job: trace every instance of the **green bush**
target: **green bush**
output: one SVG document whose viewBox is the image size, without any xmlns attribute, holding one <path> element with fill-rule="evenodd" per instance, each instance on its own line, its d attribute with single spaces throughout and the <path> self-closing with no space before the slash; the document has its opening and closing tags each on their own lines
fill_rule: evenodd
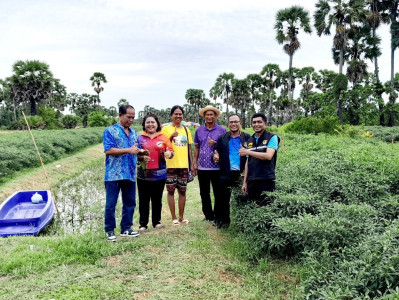
<svg viewBox="0 0 399 300">
<path fill-rule="evenodd" d="M 58 120 L 59 112 L 55 111 L 54 109 L 43 106 L 38 108 L 38 112 L 39 116 L 41 116 L 43 120 L 45 127 L 45 129 L 61 129 L 62 125 L 59 119 Z"/>
<path fill-rule="evenodd" d="M 48 163 L 77 151 L 83 148 L 102 142 L 102 134 L 105 128 L 88 128 L 76 130 L 72 129 L 62 131 L 58 130 L 34 131 L 33 134 L 44 163 Z M 0 183 L 3 182 L 17 171 L 24 169 L 40 166 L 40 162 L 28 131 L 19 132 L 0 135 L 0 147 L 2 150 L 0 153 Z"/>
<path fill-rule="evenodd" d="M 321 119 L 310 117 L 306 118 L 303 118 L 296 120 L 289 124 L 285 128 L 285 132 L 293 133 L 312 134 L 326 133 L 329 134 L 336 134 L 339 128 L 339 120 L 335 117 L 330 117 Z"/>
<path fill-rule="evenodd" d="M 284 139 L 284 149 L 279 149 L 277 169 L 277 190 L 268 194 L 269 205 L 260 207 L 254 203 L 247 203 L 239 190 L 233 194 L 232 209 L 232 220 L 236 227 L 243 232 L 246 239 L 252 246 L 248 257 L 258 259 L 267 253 L 283 257 L 294 256 L 302 260 L 306 273 L 301 286 L 308 299 L 365 299 L 388 294 L 399 288 L 399 241 L 398 237 L 399 195 L 399 145 L 386 143 L 373 138 L 354 139 L 343 134 L 337 136 L 322 134 L 317 136 L 309 135 L 285 134 Z"/>
<path fill-rule="evenodd" d="M 399 142 L 399 128 L 398 126 L 394 127 L 371 126 L 365 126 L 363 131 L 369 132 L 371 133 L 373 138 L 378 139 L 384 141 L 388 143 L 392 143 L 392 139 L 395 142 Z"/>
<path fill-rule="evenodd" d="M 80 120 L 81 119 L 77 116 L 67 115 L 65 115 L 61 120 L 62 123 L 64 128 L 68 129 L 72 129 L 76 127 Z"/>
<path fill-rule="evenodd" d="M 105 113 L 106 112 L 98 111 L 94 111 L 90 113 L 88 117 L 88 126 L 91 127 L 105 127 L 110 125 L 107 119 L 107 118 L 104 117 Z"/>
<path fill-rule="evenodd" d="M 39 128 L 44 129 L 45 125 L 45 124 L 42 117 L 37 115 L 35 116 L 27 116 L 26 119 L 31 129 L 37 129 Z M 20 118 L 17 124 L 17 128 L 14 129 L 27 129 L 25 118 L 21 117 L 23 118 Z"/>
</svg>

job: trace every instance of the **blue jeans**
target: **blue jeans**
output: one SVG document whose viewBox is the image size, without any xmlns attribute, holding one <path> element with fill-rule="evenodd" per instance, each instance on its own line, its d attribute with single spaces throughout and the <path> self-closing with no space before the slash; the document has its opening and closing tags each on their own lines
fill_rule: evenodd
<svg viewBox="0 0 399 300">
<path fill-rule="evenodd" d="M 121 229 L 121 233 L 132 228 L 133 222 L 133 216 L 136 205 L 136 183 L 132 181 L 128 180 L 122 180 L 118 181 L 106 181 L 105 184 L 106 195 L 105 216 L 105 225 L 104 227 L 106 232 L 113 231 L 116 227 L 115 214 L 115 210 L 117 203 L 118 196 L 120 191 L 122 192 L 122 201 L 123 205 L 122 210 L 122 217 L 120 225 Z"/>
</svg>

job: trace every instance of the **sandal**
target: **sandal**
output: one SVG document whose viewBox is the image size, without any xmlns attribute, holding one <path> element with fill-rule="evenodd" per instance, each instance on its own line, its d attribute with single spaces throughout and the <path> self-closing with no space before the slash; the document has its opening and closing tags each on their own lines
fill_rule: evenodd
<svg viewBox="0 0 399 300">
<path fill-rule="evenodd" d="M 179 219 L 175 219 L 172 221 L 173 225 L 180 225 L 179 221 L 177 220 Z"/>
<path fill-rule="evenodd" d="M 189 222 L 187 219 L 183 219 L 181 222 L 181 223 L 188 224 Z"/>
</svg>

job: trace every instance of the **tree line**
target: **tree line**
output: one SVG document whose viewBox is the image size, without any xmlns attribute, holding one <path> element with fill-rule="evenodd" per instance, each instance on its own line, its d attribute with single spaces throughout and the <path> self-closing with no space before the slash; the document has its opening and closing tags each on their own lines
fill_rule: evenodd
<svg viewBox="0 0 399 300">
<path fill-rule="evenodd" d="M 115 106 L 107 107 L 101 106 L 100 94 L 104 89 L 103 84 L 107 82 L 105 75 L 99 72 L 95 72 L 89 79 L 96 95 L 87 93 L 80 94 L 74 93 L 67 93 L 66 87 L 56 78 L 53 75 L 48 64 L 37 60 L 29 60 L 25 61 L 19 60 L 12 67 L 12 75 L 4 79 L 0 79 L 0 126 L 6 127 L 12 129 L 24 128 L 25 122 L 21 118 L 23 111 L 29 114 L 28 121 L 33 128 L 46 128 L 50 129 L 63 128 L 72 128 L 81 123 L 82 127 L 93 126 L 106 126 L 115 122 L 114 118 L 119 114 Z M 68 107 L 72 115 L 65 116 L 61 113 Z M 124 99 L 121 99 L 121 103 L 128 102 Z"/>
<path fill-rule="evenodd" d="M 301 31 L 310 35 L 312 31 L 309 13 L 299 5 L 277 11 L 274 28 L 277 42 L 283 45 L 283 50 L 289 57 L 289 70 L 282 70 L 279 65 L 271 63 L 265 65 L 259 73 L 249 75 L 245 78 L 239 79 L 232 73 L 224 73 L 218 76 L 214 85 L 209 91 L 209 97 L 214 100 L 214 105 L 225 108 L 225 115 L 231 107 L 235 113 L 240 113 L 245 125 L 246 118 L 256 110 L 265 113 L 268 117 L 268 123 L 277 125 L 292 121 L 294 118 L 311 116 L 324 117 L 336 115 L 342 123 L 390 126 L 394 126 L 399 116 L 399 109 L 396 101 L 399 89 L 399 74 L 394 74 L 394 54 L 399 45 L 399 0 L 318 0 L 313 18 L 317 35 L 333 35 L 332 57 L 334 61 L 339 67 L 338 73 L 330 70 L 316 70 L 311 66 L 300 69 L 293 67 L 293 57 L 300 47 L 299 35 Z M 376 32 L 382 23 L 390 25 L 391 41 L 391 74 L 389 82 L 381 82 L 378 64 L 378 59 L 381 55 L 380 45 L 381 41 Z M 203 90 L 189 88 L 186 93 L 187 102 L 195 107 L 197 113 L 197 108 L 210 103 Z M 367 59 L 374 63 L 374 72 L 368 72 Z M 295 100 L 293 92 L 299 88 L 299 95 Z M 344 71 L 344 64 L 347 64 L 346 75 Z M 389 100 L 384 102 L 384 97 Z"/>
<path fill-rule="evenodd" d="M 332 35 L 332 58 L 338 66 L 338 73 L 330 70 L 317 70 L 313 67 L 294 68 L 294 55 L 301 47 L 299 36 L 303 32 L 310 35 L 312 28 L 309 14 L 303 7 L 295 6 L 277 11 L 274 27 L 277 42 L 283 45 L 283 50 L 288 56 L 289 65 L 288 70 L 281 69 L 279 65 L 272 63 L 266 64 L 259 73 L 249 74 L 244 78 L 236 78 L 233 73 L 223 73 L 217 77 L 207 96 L 203 90 L 191 88 L 186 91 L 184 108 L 186 113 L 186 120 L 200 122 L 198 112 L 201 107 L 212 104 L 224 111 L 219 121 L 223 124 L 231 111 L 240 114 L 246 128 L 250 114 L 260 111 L 266 114 L 270 125 L 280 125 L 301 117 L 326 117 L 337 116 L 341 123 L 356 125 L 362 124 L 369 125 L 394 126 L 399 117 L 399 108 L 396 102 L 399 89 L 399 74 L 394 72 L 394 54 L 399 45 L 399 0 L 318 0 L 313 18 L 313 25 L 318 36 L 325 35 Z M 55 114 L 59 118 L 67 105 L 74 115 L 64 120 L 71 128 L 79 120 L 85 128 L 88 124 L 104 126 L 117 116 L 117 108 L 113 106 L 107 108 L 100 105 L 100 93 L 104 91 L 103 83 L 107 83 L 105 75 L 96 71 L 90 79 L 92 86 L 97 95 L 69 93 L 59 79 L 55 78 L 46 63 L 35 61 L 18 61 L 13 66 L 11 76 L 0 81 L 0 126 L 14 127 L 18 122 L 22 111 L 30 111 L 31 116 L 37 115 L 37 105 L 43 106 L 38 112 L 43 115 Z M 378 64 L 378 59 L 381 55 L 380 45 L 382 40 L 376 35 L 382 23 L 390 25 L 391 63 L 390 81 L 381 83 Z M 169 109 L 157 109 L 147 105 L 138 115 L 139 119 L 149 111 L 157 113 L 163 123 L 169 121 Z M 368 60 L 374 63 L 374 70 L 370 72 L 367 64 Z M 128 103 L 125 99 L 121 99 L 117 105 Z"/>
</svg>

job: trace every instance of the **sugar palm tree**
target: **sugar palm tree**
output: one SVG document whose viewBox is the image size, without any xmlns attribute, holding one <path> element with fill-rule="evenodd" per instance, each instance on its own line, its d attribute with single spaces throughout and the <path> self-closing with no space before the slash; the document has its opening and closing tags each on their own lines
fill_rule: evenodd
<svg viewBox="0 0 399 300">
<path fill-rule="evenodd" d="M 311 93 L 311 91 L 314 87 L 314 83 L 316 76 L 316 75 L 315 71 L 313 67 L 304 67 L 298 71 L 298 75 L 299 83 L 302 84 L 302 89 L 301 93 L 303 100 L 302 106 L 305 111 L 305 117 L 307 117 L 309 110 L 311 113 L 312 116 L 314 112 L 314 110 L 313 106 L 308 100 Z"/>
<path fill-rule="evenodd" d="M 262 77 L 258 74 L 254 73 L 255 74 L 251 74 L 247 75 L 246 80 L 248 81 L 250 88 L 252 103 L 251 110 L 248 112 L 255 113 L 255 102 L 260 99 L 260 95 L 259 90 L 261 88 L 263 81 Z"/>
<path fill-rule="evenodd" d="M 229 97 L 231 93 L 232 89 L 231 84 L 232 81 L 235 77 L 233 73 L 224 73 L 220 75 L 219 75 L 213 87 L 211 88 L 210 93 L 211 93 L 213 98 L 215 97 L 213 96 L 219 97 L 223 99 L 223 103 L 226 104 L 226 118 L 228 118 L 228 114 L 229 110 L 228 108 L 230 103 L 230 99 Z"/>
<path fill-rule="evenodd" d="M 54 89 L 55 80 L 48 64 L 36 60 L 28 61 L 17 61 L 13 66 L 13 73 L 11 77 L 6 78 L 6 81 L 10 88 L 11 96 L 14 99 L 15 107 L 22 103 L 26 103 L 30 105 L 31 115 L 36 115 L 36 105 L 41 101 L 50 98 Z"/>
<path fill-rule="evenodd" d="M 376 32 L 380 25 L 383 20 L 382 14 L 385 9 L 380 0 L 367 0 L 369 7 L 369 12 L 366 21 L 366 25 L 371 28 L 373 38 L 377 38 Z M 377 55 L 373 58 L 374 64 L 375 84 L 376 96 L 379 110 L 380 118 L 380 125 L 383 126 L 385 125 L 384 112 L 384 101 L 382 97 L 383 90 L 383 86 L 380 80 L 379 75 L 378 57 Z M 386 22 L 389 19 L 385 18 Z"/>
<path fill-rule="evenodd" d="M 206 100 L 205 99 L 205 94 L 203 90 L 201 89 L 188 89 L 186 92 L 185 97 L 188 103 L 194 106 L 195 115 L 195 119 L 198 124 L 199 122 L 199 108 L 203 106 Z"/>
<path fill-rule="evenodd" d="M 292 6 L 291 8 L 283 9 L 278 12 L 276 18 L 276 23 L 274 27 L 277 33 L 276 39 L 279 44 L 284 44 L 283 48 L 285 52 L 289 55 L 289 63 L 288 92 L 288 98 L 292 99 L 291 87 L 292 75 L 292 63 L 293 57 L 295 53 L 300 47 L 300 43 L 297 36 L 300 29 L 309 34 L 311 33 L 310 21 L 309 17 L 309 13 L 303 8 L 299 6 Z"/>
<path fill-rule="evenodd" d="M 382 16 L 382 20 L 390 24 L 391 38 L 391 71 L 390 88 L 390 92 L 389 101 L 390 107 L 393 107 L 396 101 L 395 90 L 394 57 L 395 50 L 399 47 L 399 0 L 380 0 L 380 9 L 383 11 Z M 394 126 L 394 113 L 391 108 L 388 113 L 389 115 L 388 126 Z"/>
<path fill-rule="evenodd" d="M 318 36 L 331 34 L 331 27 L 335 24 L 335 34 L 333 38 L 333 52 L 338 52 L 339 56 L 338 62 L 339 66 L 339 74 L 343 75 L 344 55 L 347 45 L 348 33 L 349 27 L 362 19 L 365 15 L 365 4 L 364 0 L 319 0 L 316 4 L 316 10 L 314 14 L 314 23 Z M 341 91 L 341 87 L 338 87 L 336 95 L 338 104 L 337 115 L 342 122 L 342 97 L 340 97 Z"/>
<path fill-rule="evenodd" d="M 90 78 L 90 79 L 92 82 L 92 86 L 94 87 L 94 91 L 97 93 L 98 97 L 98 104 L 100 103 L 100 99 L 99 95 L 104 89 L 105 88 L 100 85 L 103 83 L 108 83 L 104 74 L 99 72 L 95 72 Z"/>
<path fill-rule="evenodd" d="M 245 115 L 248 110 L 249 105 L 251 102 L 251 88 L 250 81 L 246 79 L 238 80 L 240 79 L 234 79 L 232 82 L 232 90 L 231 95 L 232 105 L 236 110 L 238 113 L 238 109 L 241 113 L 241 118 L 243 123 L 243 127 L 245 130 L 246 126 L 246 119 Z"/>
<path fill-rule="evenodd" d="M 272 123 L 273 103 L 273 99 L 274 89 L 280 87 L 281 83 L 281 71 L 279 65 L 275 64 L 268 64 L 263 67 L 263 68 L 260 74 L 263 76 L 266 82 L 266 86 L 268 90 L 269 99 L 268 118 L 268 122 L 270 126 Z"/>
</svg>

